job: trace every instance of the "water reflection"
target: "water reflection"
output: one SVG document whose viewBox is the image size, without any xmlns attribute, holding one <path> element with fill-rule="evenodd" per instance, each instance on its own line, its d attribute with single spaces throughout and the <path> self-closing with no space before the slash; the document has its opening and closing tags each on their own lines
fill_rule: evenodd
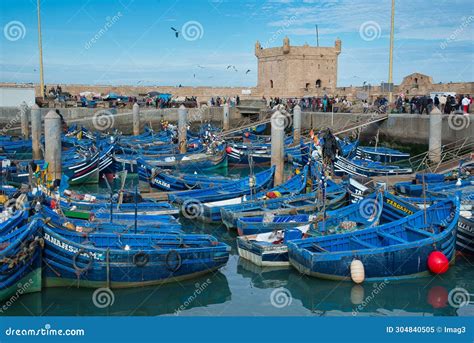
<svg viewBox="0 0 474 343">
<path fill-rule="evenodd" d="M 6 311 L 5 315 L 31 316 L 55 316 L 70 315 L 93 316 L 111 315 L 116 316 L 128 316 L 132 315 L 141 316 L 174 315 L 177 311 L 184 315 L 189 310 L 196 308 L 203 308 L 211 305 L 224 303 L 231 300 L 231 293 L 226 276 L 221 273 L 212 274 L 184 282 L 166 284 L 160 286 L 126 289 L 113 289 L 114 300 L 112 305 L 104 308 L 98 308 L 93 301 L 94 289 L 64 288 L 48 288 L 39 293 L 25 295 L 16 302 Z"/>
</svg>

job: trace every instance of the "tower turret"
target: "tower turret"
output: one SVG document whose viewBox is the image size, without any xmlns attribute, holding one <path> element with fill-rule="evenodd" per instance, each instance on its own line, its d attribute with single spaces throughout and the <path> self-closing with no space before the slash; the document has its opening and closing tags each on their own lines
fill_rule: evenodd
<svg viewBox="0 0 474 343">
<path fill-rule="evenodd" d="M 335 50 L 338 56 L 341 52 L 341 41 L 338 37 L 335 42 Z"/>
<path fill-rule="evenodd" d="M 255 55 L 258 57 L 260 53 L 260 51 L 262 48 L 260 43 L 257 39 L 257 42 L 255 44 Z"/>
<path fill-rule="evenodd" d="M 283 52 L 284 54 L 288 54 L 290 51 L 290 42 L 288 37 L 285 37 L 283 40 Z"/>
</svg>

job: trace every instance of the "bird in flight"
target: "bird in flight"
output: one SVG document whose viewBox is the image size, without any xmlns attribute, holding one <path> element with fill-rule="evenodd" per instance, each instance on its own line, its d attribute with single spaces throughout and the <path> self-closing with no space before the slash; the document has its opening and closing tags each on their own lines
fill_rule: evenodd
<svg viewBox="0 0 474 343">
<path fill-rule="evenodd" d="M 247 75 L 251 70 L 249 68 L 246 72 Z"/>
<path fill-rule="evenodd" d="M 173 27 L 171 27 L 171 31 L 172 29 L 175 33 L 176 38 L 180 37 L 179 36 L 179 31 Z"/>
<path fill-rule="evenodd" d="M 203 69 L 206 68 L 200 65 L 197 65 L 198 69 L 199 68 Z"/>
</svg>

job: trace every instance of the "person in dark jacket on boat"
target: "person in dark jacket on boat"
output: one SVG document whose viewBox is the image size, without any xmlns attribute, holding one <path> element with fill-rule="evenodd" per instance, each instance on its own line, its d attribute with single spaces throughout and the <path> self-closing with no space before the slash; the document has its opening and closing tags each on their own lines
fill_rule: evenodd
<svg viewBox="0 0 474 343">
<path fill-rule="evenodd" d="M 336 157 L 340 152 L 340 147 L 338 142 L 335 136 L 331 132 L 328 127 L 323 136 L 323 144 L 322 149 L 323 161 L 326 166 L 330 166 L 331 172 L 334 175 L 334 162 Z"/>
</svg>

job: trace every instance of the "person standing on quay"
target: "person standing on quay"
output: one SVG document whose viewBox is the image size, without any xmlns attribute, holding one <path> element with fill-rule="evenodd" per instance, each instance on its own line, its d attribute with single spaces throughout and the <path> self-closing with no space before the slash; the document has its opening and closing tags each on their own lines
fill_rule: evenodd
<svg viewBox="0 0 474 343">
<path fill-rule="evenodd" d="M 464 95 L 464 96 L 461 102 L 464 114 L 468 114 L 469 112 L 470 99 L 469 99 L 467 95 Z"/>
<path fill-rule="evenodd" d="M 440 109 L 441 113 L 444 113 L 445 105 L 446 107 L 447 98 L 445 94 L 442 94 L 439 99 Z"/>
</svg>

